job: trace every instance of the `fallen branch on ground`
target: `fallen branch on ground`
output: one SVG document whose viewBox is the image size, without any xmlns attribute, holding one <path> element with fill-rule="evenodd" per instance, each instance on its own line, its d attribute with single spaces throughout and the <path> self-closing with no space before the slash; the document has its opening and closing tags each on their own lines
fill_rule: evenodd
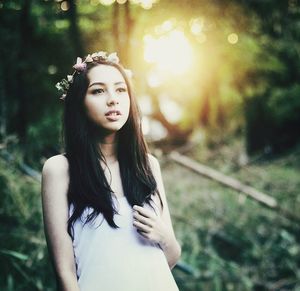
<svg viewBox="0 0 300 291">
<path fill-rule="evenodd" d="M 300 217 L 287 210 L 282 208 L 279 204 L 276 199 L 249 186 L 244 184 L 237 180 L 213 169 L 198 162 L 186 156 L 182 155 L 174 151 L 170 153 L 169 158 L 179 164 L 195 172 L 196 173 L 218 182 L 225 186 L 235 190 L 244 194 L 248 197 L 258 202 L 262 205 L 271 209 L 276 210 L 280 214 L 290 220 L 300 224 Z"/>
</svg>

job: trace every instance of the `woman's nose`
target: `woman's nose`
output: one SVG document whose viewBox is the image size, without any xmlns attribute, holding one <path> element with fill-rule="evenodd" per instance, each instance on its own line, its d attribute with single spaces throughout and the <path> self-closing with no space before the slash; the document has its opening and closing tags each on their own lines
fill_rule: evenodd
<svg viewBox="0 0 300 291">
<path fill-rule="evenodd" d="M 116 93 L 113 91 L 108 91 L 108 95 L 107 102 L 108 105 L 118 104 L 119 103 L 117 99 Z"/>
</svg>

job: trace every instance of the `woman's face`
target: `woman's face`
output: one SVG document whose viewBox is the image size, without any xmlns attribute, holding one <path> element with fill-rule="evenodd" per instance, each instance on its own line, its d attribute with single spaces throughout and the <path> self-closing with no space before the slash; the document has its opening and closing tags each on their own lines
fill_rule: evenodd
<svg viewBox="0 0 300 291">
<path fill-rule="evenodd" d="M 102 64 L 92 68 L 87 75 L 90 81 L 84 101 L 84 105 L 89 119 L 97 125 L 109 132 L 115 132 L 122 128 L 128 119 L 130 104 L 130 100 L 127 86 L 123 77 L 119 70 L 112 66 Z"/>
</svg>

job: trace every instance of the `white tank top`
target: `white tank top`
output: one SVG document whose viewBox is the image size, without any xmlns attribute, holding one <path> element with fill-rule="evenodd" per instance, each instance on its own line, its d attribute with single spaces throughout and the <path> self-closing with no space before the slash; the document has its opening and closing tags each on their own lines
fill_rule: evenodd
<svg viewBox="0 0 300 291">
<path fill-rule="evenodd" d="M 179 290 L 172 275 L 165 256 L 158 244 L 150 242 L 143 237 L 138 233 L 133 225 L 133 210 L 125 196 L 120 198 L 113 197 L 113 201 L 117 208 L 119 214 L 115 214 L 114 221 L 120 227 L 116 229 L 111 228 L 101 214 L 90 224 L 83 225 L 82 221 L 79 218 L 74 225 L 74 235 L 73 246 L 77 271 L 78 283 L 81 291 L 177 291 Z M 83 219 L 92 210 L 88 207 L 83 215 Z M 158 214 L 158 207 L 152 203 L 152 204 Z M 153 210 L 147 203 L 143 206 Z M 71 204 L 70 213 L 73 209 Z"/>
</svg>

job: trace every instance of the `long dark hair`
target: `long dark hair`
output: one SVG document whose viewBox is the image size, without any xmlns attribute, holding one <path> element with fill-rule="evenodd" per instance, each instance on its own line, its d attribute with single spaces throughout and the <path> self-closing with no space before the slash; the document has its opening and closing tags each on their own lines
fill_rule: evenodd
<svg viewBox="0 0 300 291">
<path fill-rule="evenodd" d="M 73 211 L 68 221 L 68 232 L 73 239 L 73 226 L 75 221 L 82 218 L 83 211 L 88 207 L 92 207 L 92 212 L 89 213 L 84 222 L 85 223 L 92 222 L 101 212 L 111 228 L 118 228 L 114 221 L 114 216 L 117 212 L 112 201 L 112 191 L 103 171 L 100 161 L 106 162 L 104 157 L 96 142 L 95 135 L 100 133 L 99 128 L 88 119 L 83 104 L 89 83 L 87 74 L 90 69 L 100 64 L 109 65 L 118 69 L 124 78 L 127 86 L 130 100 L 130 105 L 129 116 L 125 124 L 117 133 L 117 158 L 119 162 L 121 178 L 124 193 L 130 205 L 142 205 L 147 202 L 151 207 L 152 194 L 158 193 L 161 205 L 163 207 L 162 201 L 151 169 L 148 157 L 148 149 L 142 133 L 141 126 L 140 113 L 132 91 L 132 85 L 125 72 L 123 67 L 119 64 L 102 60 L 100 61 L 88 63 L 85 71 L 80 73 L 76 73 L 64 101 L 64 123 L 63 132 L 65 147 L 65 154 L 69 163 L 69 175 L 70 179 L 68 193 L 68 203 L 73 206 Z"/>
</svg>

